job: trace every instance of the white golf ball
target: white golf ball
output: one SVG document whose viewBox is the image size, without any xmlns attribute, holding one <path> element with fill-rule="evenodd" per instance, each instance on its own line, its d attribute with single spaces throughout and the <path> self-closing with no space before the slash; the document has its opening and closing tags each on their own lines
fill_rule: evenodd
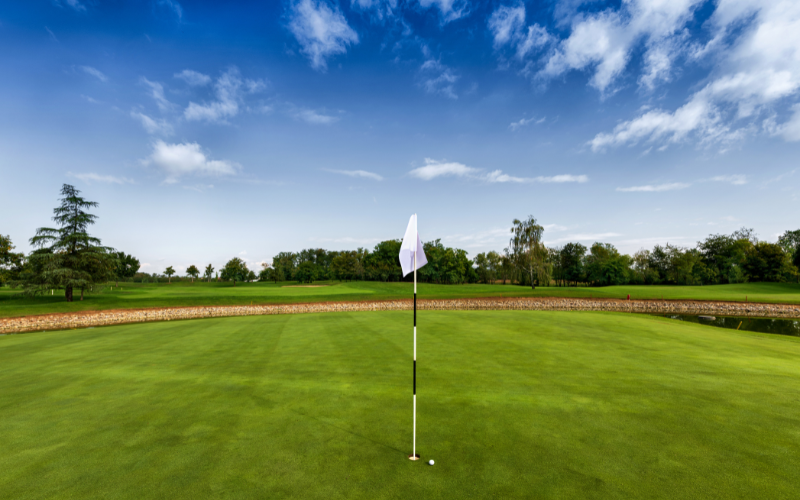
<svg viewBox="0 0 800 500">
<path fill-rule="evenodd" d="M 433 461 L 432 459 L 428 461 L 429 465 L 434 465 L 434 459 Z"/>
</svg>

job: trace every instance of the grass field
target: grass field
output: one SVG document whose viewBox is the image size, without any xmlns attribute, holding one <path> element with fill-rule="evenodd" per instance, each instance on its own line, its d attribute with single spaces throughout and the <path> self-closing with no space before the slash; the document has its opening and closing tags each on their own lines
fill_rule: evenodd
<svg viewBox="0 0 800 500">
<path fill-rule="evenodd" d="M 234 287 L 229 283 L 183 283 L 169 284 L 121 284 L 121 288 L 106 288 L 100 293 L 87 294 L 85 300 L 65 303 L 62 291 L 56 291 L 56 295 L 33 298 L 22 298 L 18 291 L 0 287 L 0 317 L 87 310 L 210 305 L 231 305 L 272 303 L 408 299 L 413 291 L 410 283 L 357 282 L 333 282 L 320 287 L 307 288 L 261 283 L 240 283 Z M 441 298 L 554 296 L 559 297 L 594 297 L 625 298 L 629 293 L 633 299 L 678 299 L 800 303 L 800 284 L 750 283 L 746 284 L 702 286 L 621 286 L 590 288 L 539 287 L 534 291 L 527 287 L 507 285 L 443 285 L 419 284 L 419 297 L 423 299 Z"/>
<path fill-rule="evenodd" d="M 518 312 L 426 312 L 419 317 L 418 450 L 423 459 L 436 459 L 433 467 L 407 460 L 411 444 L 411 313 L 345 313 L 194 320 L 0 336 L 0 496 L 7 498 L 369 498 L 692 498 L 705 499 L 800 498 L 800 342 L 795 338 L 738 332 L 653 317 L 608 313 Z"/>
</svg>

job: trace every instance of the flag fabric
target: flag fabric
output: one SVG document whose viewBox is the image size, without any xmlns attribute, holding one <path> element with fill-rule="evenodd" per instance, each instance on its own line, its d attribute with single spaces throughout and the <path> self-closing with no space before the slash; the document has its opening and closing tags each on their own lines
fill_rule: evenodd
<svg viewBox="0 0 800 500">
<path fill-rule="evenodd" d="M 414 271 L 414 254 L 416 250 L 416 269 L 423 267 L 427 261 L 417 229 L 417 216 L 415 214 L 411 216 L 401 247 L 399 257 L 404 277 Z"/>
</svg>

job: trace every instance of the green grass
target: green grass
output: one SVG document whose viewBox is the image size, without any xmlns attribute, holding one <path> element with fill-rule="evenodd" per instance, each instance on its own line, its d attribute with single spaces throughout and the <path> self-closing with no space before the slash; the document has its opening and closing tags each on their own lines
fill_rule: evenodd
<svg viewBox="0 0 800 500">
<path fill-rule="evenodd" d="M 318 498 L 327 500 L 343 498 L 628 498 L 703 499 L 800 498 L 800 343 L 794 338 L 745 333 L 651 317 L 609 313 L 506 312 L 423 312 L 419 317 L 418 451 L 424 459 L 436 459 L 434 468 L 407 460 L 411 445 L 411 314 L 398 312 L 250 317 L 181 321 L 0 336 L 0 491 L 3 498 Z"/>
<path fill-rule="evenodd" d="M 410 283 L 357 282 L 332 282 L 321 288 L 301 288 L 265 283 L 241 283 L 235 286 L 228 283 L 197 283 L 184 282 L 171 284 L 121 284 L 121 288 L 105 288 L 102 292 L 87 294 L 85 300 L 65 303 L 62 291 L 56 291 L 56 295 L 33 298 L 22 298 L 18 291 L 0 287 L 0 317 L 16 316 L 88 310 L 213 305 L 230 305 L 302 302 L 408 299 L 413 291 Z M 800 284 L 772 283 L 749 283 L 747 284 L 704 286 L 619 286 L 595 288 L 574 288 L 540 287 L 533 291 L 528 287 L 505 285 L 443 285 L 419 284 L 419 298 L 521 297 L 536 296 L 625 298 L 629 293 L 633 299 L 676 299 L 800 303 Z"/>
</svg>

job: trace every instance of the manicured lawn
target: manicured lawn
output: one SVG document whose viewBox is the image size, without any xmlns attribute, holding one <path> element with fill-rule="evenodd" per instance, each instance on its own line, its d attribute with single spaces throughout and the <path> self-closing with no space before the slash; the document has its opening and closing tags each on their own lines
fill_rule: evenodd
<svg viewBox="0 0 800 500">
<path fill-rule="evenodd" d="M 0 317 L 88 310 L 207 305 L 228 305 L 272 303 L 409 299 L 412 293 L 412 283 L 351 282 L 330 282 L 321 287 L 286 287 L 287 283 L 276 284 L 264 283 L 240 283 L 234 287 L 229 283 L 184 283 L 167 284 L 121 284 L 121 288 L 105 288 L 101 293 L 87 293 L 85 300 L 65 303 L 62 289 L 54 295 L 34 298 L 21 298 L 18 291 L 0 287 Z M 746 284 L 705 286 L 621 286 L 590 288 L 539 287 L 534 292 L 528 287 L 505 285 L 445 285 L 419 284 L 419 298 L 520 297 L 536 296 L 625 298 L 629 293 L 633 299 L 678 299 L 800 303 L 800 284 L 750 283 Z"/>
<path fill-rule="evenodd" d="M 411 444 L 411 313 L 399 312 L 246 317 L 171 322 L 0 336 L 0 495 L 4 498 L 396 498 L 692 498 L 705 499 L 800 498 L 800 343 L 795 338 L 737 332 L 652 317 L 607 313 L 525 312 L 425 312 L 419 315 L 418 450 L 424 459 L 436 459 L 433 467 L 407 460 Z"/>
</svg>

